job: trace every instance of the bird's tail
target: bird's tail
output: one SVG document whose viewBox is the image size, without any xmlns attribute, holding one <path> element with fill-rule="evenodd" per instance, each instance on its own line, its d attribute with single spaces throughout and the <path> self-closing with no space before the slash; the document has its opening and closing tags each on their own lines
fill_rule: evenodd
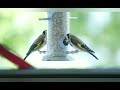
<svg viewBox="0 0 120 90">
<path fill-rule="evenodd" d="M 28 56 L 27 54 L 24 59 L 25 60 Z"/>
<path fill-rule="evenodd" d="M 89 50 L 91 53 L 95 53 L 93 50 L 89 49 Z"/>
<path fill-rule="evenodd" d="M 30 55 L 31 51 L 29 51 L 26 55 L 24 59 L 24 60 Z"/>
<path fill-rule="evenodd" d="M 90 54 L 98 60 L 99 60 L 92 52 L 88 51 L 89 55 Z"/>
<path fill-rule="evenodd" d="M 90 53 L 96 53 L 94 51 L 90 49 L 87 45 L 84 44 L 80 46 L 85 49 Z"/>
</svg>

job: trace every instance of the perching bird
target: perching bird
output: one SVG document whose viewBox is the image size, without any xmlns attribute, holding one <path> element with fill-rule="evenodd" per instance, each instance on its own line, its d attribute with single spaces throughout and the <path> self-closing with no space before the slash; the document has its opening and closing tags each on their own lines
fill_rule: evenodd
<svg viewBox="0 0 120 90">
<path fill-rule="evenodd" d="M 93 56 L 98 60 L 98 58 L 92 53 L 96 53 L 88 47 L 84 42 L 77 37 L 69 33 L 68 35 L 67 33 L 67 38 L 66 42 L 70 43 L 71 46 L 76 49 L 80 51 L 80 50 L 85 51 L 92 55 Z"/>
<path fill-rule="evenodd" d="M 46 45 L 46 38 L 47 30 L 44 30 L 42 34 L 34 41 L 29 50 L 28 53 L 27 52 L 25 59 L 24 57 L 24 61 L 33 51 L 36 51 L 40 49 Z"/>
</svg>

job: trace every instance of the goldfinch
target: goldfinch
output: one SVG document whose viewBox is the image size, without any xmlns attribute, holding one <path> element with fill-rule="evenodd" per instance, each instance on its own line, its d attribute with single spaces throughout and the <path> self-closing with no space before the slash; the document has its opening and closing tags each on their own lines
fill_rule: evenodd
<svg viewBox="0 0 120 90">
<path fill-rule="evenodd" d="M 36 51 L 40 49 L 46 45 L 46 38 L 47 30 L 44 30 L 42 34 L 35 40 L 29 49 L 27 55 L 26 53 L 26 58 L 25 56 L 24 60 L 34 51 Z"/>
<path fill-rule="evenodd" d="M 93 56 L 98 60 L 98 58 L 92 53 L 96 53 L 88 47 L 84 42 L 77 37 L 69 33 L 68 35 L 67 33 L 67 39 L 66 41 L 68 44 L 69 42 L 71 46 L 76 49 L 80 51 L 81 50 L 87 52 Z"/>
</svg>

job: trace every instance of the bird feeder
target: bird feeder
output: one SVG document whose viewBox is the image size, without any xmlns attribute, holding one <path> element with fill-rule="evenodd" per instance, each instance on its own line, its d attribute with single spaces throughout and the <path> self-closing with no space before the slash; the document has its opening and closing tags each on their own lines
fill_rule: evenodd
<svg viewBox="0 0 120 90">
<path fill-rule="evenodd" d="M 48 20 L 48 24 L 47 37 L 47 52 L 45 56 L 43 57 L 43 61 L 68 61 L 73 60 L 69 55 L 68 57 L 68 53 L 67 55 L 66 53 L 68 49 L 67 46 L 63 44 L 63 39 L 64 39 L 66 34 L 70 32 L 70 19 L 73 20 L 71 19 L 76 19 L 76 17 L 70 17 L 70 13 L 68 12 L 48 12 L 48 18 L 41 18 L 38 20 Z"/>
</svg>

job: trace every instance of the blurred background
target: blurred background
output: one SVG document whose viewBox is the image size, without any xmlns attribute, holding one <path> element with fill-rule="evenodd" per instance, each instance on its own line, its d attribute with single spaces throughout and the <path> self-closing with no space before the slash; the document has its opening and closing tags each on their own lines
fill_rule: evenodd
<svg viewBox="0 0 120 90">
<path fill-rule="evenodd" d="M 71 20 L 70 23 L 70 32 L 75 35 L 77 36 L 87 44 L 90 48 L 96 52 L 95 54 L 99 59 L 100 60 L 96 60 L 94 57 L 87 53 L 81 52 L 74 54 L 69 54 L 76 60 L 72 61 L 42 61 L 42 59 L 45 54 L 41 54 L 37 51 L 32 53 L 26 60 L 26 62 L 30 63 L 32 65 L 37 69 L 44 68 L 53 68 L 57 69 L 62 68 L 86 69 L 99 68 L 119 68 L 120 66 L 120 43 L 119 39 L 120 31 L 120 12 L 81 12 L 80 13 L 78 9 L 77 10 L 71 11 L 70 14 L 71 17 L 78 17 L 78 19 L 76 20 Z M 0 11 L 0 43 L 4 45 L 12 52 L 18 56 L 22 58 L 24 58 L 29 48 L 33 42 L 42 32 L 44 30 L 48 28 L 48 24 L 47 20 L 41 20 L 40 22 L 39 18 L 46 18 L 47 16 L 47 12 L 25 11 L 20 11 L 16 9 L 15 10 L 11 9 L 7 9 L 1 8 Z M 17 66 L 12 63 L 8 60 L 1 56 L 0 57 L 0 69 L 17 69 Z M 46 50 L 46 46 L 40 50 L 42 51 Z M 71 46 L 70 48 L 69 46 L 70 50 L 74 50 Z"/>
</svg>

